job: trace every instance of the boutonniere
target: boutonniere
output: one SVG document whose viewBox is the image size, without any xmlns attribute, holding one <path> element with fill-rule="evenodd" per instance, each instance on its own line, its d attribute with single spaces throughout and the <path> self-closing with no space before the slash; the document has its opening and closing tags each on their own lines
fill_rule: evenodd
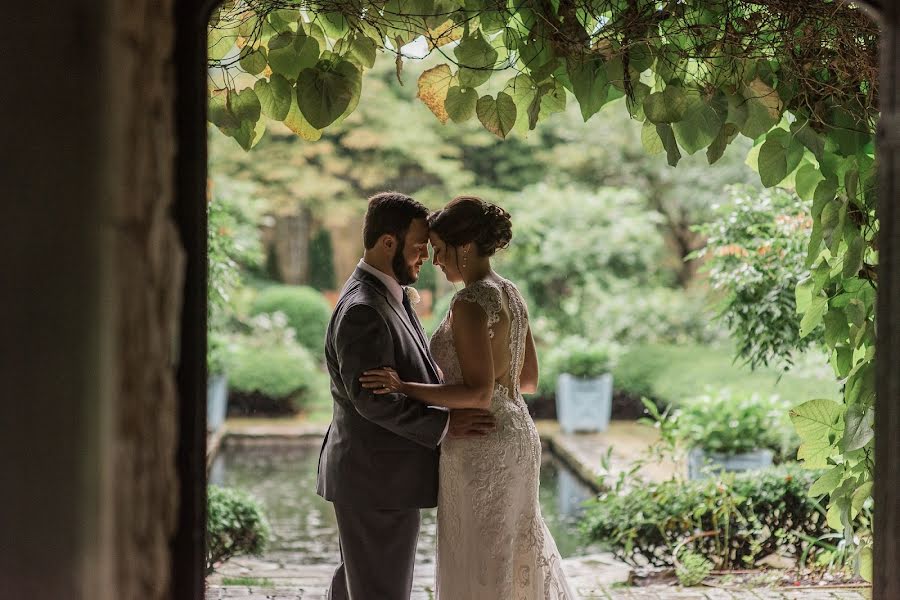
<svg viewBox="0 0 900 600">
<path fill-rule="evenodd" d="M 416 289 L 410 286 L 405 287 L 405 292 L 411 304 L 417 304 L 421 301 L 421 297 Z"/>
</svg>

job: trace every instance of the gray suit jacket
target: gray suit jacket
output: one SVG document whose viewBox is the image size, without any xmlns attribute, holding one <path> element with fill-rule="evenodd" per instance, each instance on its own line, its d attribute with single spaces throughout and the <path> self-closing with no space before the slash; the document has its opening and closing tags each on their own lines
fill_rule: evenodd
<svg viewBox="0 0 900 600">
<path fill-rule="evenodd" d="M 377 278 L 357 268 L 344 287 L 331 319 L 326 336 L 326 361 L 330 376 L 333 401 L 333 417 L 321 449 L 318 468 L 317 494 L 332 502 L 376 508 L 416 508 L 436 506 L 438 479 L 438 445 L 449 415 L 401 394 L 376 395 L 360 386 L 359 377 L 368 369 L 391 366 L 405 382 L 440 383 L 439 375 L 427 349 L 424 335 L 418 322 L 413 323 Z"/>
</svg>

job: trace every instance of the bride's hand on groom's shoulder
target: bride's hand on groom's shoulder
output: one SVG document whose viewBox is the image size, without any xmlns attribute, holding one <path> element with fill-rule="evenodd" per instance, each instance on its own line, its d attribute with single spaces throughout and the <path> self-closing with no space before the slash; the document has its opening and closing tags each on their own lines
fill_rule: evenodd
<svg viewBox="0 0 900 600">
<path fill-rule="evenodd" d="M 490 411 L 479 409 L 455 409 L 450 411 L 449 422 L 449 427 L 447 435 L 452 438 L 480 437 L 488 434 L 494 431 L 496 427 L 495 419 L 493 415 Z"/>
<path fill-rule="evenodd" d="M 382 368 L 369 370 L 364 372 L 360 379 L 363 388 L 371 390 L 374 394 L 405 393 L 405 382 L 402 381 L 396 371 L 388 366 Z"/>
</svg>

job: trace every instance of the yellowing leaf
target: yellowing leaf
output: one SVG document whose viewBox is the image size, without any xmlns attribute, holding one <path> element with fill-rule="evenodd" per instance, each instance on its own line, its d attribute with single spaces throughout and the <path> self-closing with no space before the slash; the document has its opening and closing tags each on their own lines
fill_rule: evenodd
<svg viewBox="0 0 900 600">
<path fill-rule="evenodd" d="M 435 115 L 442 123 L 446 123 L 449 117 L 445 104 L 449 90 L 455 81 L 448 64 L 441 64 L 422 73 L 418 80 L 418 91 L 417 96 Z"/>
</svg>

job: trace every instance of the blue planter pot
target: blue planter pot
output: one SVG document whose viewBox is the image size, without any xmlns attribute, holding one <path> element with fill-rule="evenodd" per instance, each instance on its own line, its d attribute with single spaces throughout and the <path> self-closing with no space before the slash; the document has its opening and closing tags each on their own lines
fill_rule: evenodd
<svg viewBox="0 0 900 600">
<path fill-rule="evenodd" d="M 694 447 L 688 454 L 688 477 L 692 480 L 707 478 L 721 472 L 740 472 L 766 468 L 773 465 L 774 452 L 768 449 L 762 449 L 747 453 L 735 454 L 708 453 L 702 449 Z"/>
<path fill-rule="evenodd" d="M 227 374 L 210 374 L 208 378 L 207 387 L 207 432 L 212 433 L 218 431 L 224 423 L 227 410 L 227 399 L 228 395 Z"/>
<path fill-rule="evenodd" d="M 563 432 L 570 433 L 578 431 L 603 431 L 607 429 L 610 421 L 612 402 L 612 374 L 606 374 L 593 378 L 578 378 L 568 374 L 561 374 L 557 381 L 556 401 L 557 405 L 557 418 Z"/>
</svg>

